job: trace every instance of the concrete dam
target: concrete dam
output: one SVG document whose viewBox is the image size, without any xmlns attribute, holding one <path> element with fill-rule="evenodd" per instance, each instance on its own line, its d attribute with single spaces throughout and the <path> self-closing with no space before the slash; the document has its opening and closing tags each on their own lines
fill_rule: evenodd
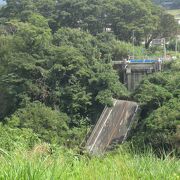
<svg viewBox="0 0 180 180">
<path fill-rule="evenodd" d="M 105 107 L 101 115 L 89 137 L 86 143 L 86 148 L 89 153 L 98 155 L 103 153 L 109 148 L 111 144 L 116 143 L 123 143 L 126 139 L 138 109 L 138 103 L 130 101 L 119 100 L 113 99 L 113 107 Z M 143 77 L 158 71 L 161 71 L 162 67 L 161 61 L 157 60 L 130 60 L 126 61 L 116 61 L 112 62 L 113 67 L 120 73 L 123 74 L 123 82 L 129 91 L 134 91 L 142 80 Z"/>
</svg>

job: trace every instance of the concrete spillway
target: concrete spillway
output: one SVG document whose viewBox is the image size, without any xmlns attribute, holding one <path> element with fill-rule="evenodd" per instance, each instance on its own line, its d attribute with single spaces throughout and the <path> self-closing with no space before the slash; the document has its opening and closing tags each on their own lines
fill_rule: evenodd
<svg viewBox="0 0 180 180">
<path fill-rule="evenodd" d="M 102 113 L 90 136 L 86 144 L 86 148 L 90 153 L 95 154 L 100 154 L 104 152 L 109 146 L 111 144 L 115 141 L 121 143 L 125 140 L 130 127 L 135 115 L 138 108 L 138 107 L 137 103 L 128 101 L 118 100 L 114 100 L 113 104 L 114 103 L 113 107 L 105 107 L 105 108 Z"/>
</svg>

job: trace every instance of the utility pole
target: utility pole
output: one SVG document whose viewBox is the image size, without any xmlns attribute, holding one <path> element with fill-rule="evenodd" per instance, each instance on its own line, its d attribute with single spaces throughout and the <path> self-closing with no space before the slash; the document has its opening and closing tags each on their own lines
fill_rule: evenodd
<svg viewBox="0 0 180 180">
<path fill-rule="evenodd" d="M 175 48 L 176 56 L 177 58 L 178 45 L 178 38 L 176 34 L 176 43 Z"/>
<path fill-rule="evenodd" d="M 134 31 L 135 33 L 134 29 L 132 33 L 132 38 L 133 50 L 133 60 L 135 57 L 134 58 L 135 53 L 135 47 L 134 49 L 135 42 L 135 38 Z"/>
<path fill-rule="evenodd" d="M 163 42 L 164 54 L 164 60 L 166 60 L 166 42 L 165 38 L 163 38 Z"/>
</svg>

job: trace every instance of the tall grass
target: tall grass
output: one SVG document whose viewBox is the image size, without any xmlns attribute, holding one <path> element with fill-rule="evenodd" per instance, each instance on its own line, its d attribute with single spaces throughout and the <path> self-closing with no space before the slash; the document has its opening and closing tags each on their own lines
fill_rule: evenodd
<svg viewBox="0 0 180 180">
<path fill-rule="evenodd" d="M 57 180 L 61 179 L 66 180 L 66 179 L 71 180 L 111 180 L 115 179 L 120 180 L 132 180 L 136 179 L 159 180 L 157 179 L 164 180 L 180 180 L 180 163 L 177 159 L 168 157 L 164 159 L 159 159 L 154 156 L 150 153 L 142 155 L 134 155 L 130 153 L 123 150 L 120 150 L 114 154 L 108 154 L 102 157 L 92 157 L 76 155 L 70 151 L 66 151 L 61 150 L 51 155 L 44 153 L 39 153 L 31 151 L 16 151 L 9 154 L 6 152 L 1 151 L 0 154 L 0 179 L 4 180 L 8 179 L 13 180 Z"/>
</svg>

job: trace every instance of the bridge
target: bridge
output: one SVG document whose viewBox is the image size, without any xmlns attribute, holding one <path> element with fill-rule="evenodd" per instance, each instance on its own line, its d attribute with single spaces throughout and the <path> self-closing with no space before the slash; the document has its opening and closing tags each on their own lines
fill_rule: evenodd
<svg viewBox="0 0 180 180">
<path fill-rule="evenodd" d="M 137 87 L 143 78 L 145 76 L 162 70 L 162 60 L 158 59 L 128 59 L 130 60 L 118 61 L 112 61 L 112 64 L 115 70 L 117 70 L 119 74 L 121 74 L 123 77 L 123 82 L 126 86 L 129 91 L 134 91 Z"/>
<path fill-rule="evenodd" d="M 126 139 L 138 109 L 138 103 L 130 101 L 119 100 L 113 99 L 113 107 L 105 107 L 91 134 L 86 143 L 86 148 L 89 153 L 94 154 L 102 154 L 109 148 L 110 148 L 113 143 L 123 143 Z M 123 74 L 123 80 L 129 91 L 134 91 L 141 81 L 143 77 L 154 72 L 161 71 L 162 67 L 162 61 L 153 59 L 128 59 L 130 60 L 118 61 L 112 61 L 113 67 L 121 74 Z"/>
<path fill-rule="evenodd" d="M 125 141 L 127 137 L 127 135 L 130 129 L 136 113 L 138 108 L 138 104 L 134 102 L 128 101 L 118 100 L 114 99 L 113 102 L 113 106 L 111 107 L 105 107 L 90 136 L 86 144 L 86 149 L 92 154 L 102 154 L 109 148 L 111 144 L 116 143 L 121 143 Z"/>
</svg>

